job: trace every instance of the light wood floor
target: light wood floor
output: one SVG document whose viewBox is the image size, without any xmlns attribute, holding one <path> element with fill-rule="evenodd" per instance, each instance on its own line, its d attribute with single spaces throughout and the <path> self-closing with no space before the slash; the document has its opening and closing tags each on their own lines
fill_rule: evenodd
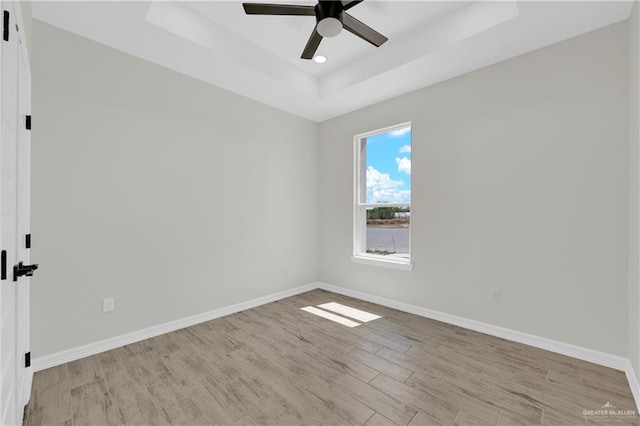
<svg viewBox="0 0 640 426">
<path fill-rule="evenodd" d="M 640 425 L 638 417 L 584 416 L 584 410 L 597 410 L 608 402 L 620 409 L 636 409 L 624 373 L 596 365 L 320 290 L 314 291 L 35 373 L 31 400 L 26 410 L 25 424 L 224 424 L 265 424 L 282 425 L 309 424 L 486 425 L 547 424 L 566 425 L 600 423 Z M 299 309 L 333 301 L 383 316 L 378 319 L 351 329 Z"/>
</svg>

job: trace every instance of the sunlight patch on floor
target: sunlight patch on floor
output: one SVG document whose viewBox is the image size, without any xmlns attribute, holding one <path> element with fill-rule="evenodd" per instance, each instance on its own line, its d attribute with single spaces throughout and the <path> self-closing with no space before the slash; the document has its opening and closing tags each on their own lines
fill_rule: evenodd
<svg viewBox="0 0 640 426">
<path fill-rule="evenodd" d="M 319 307 L 339 314 L 356 320 L 362 322 L 368 322 L 382 317 L 371 313 L 347 306 L 334 302 L 333 302 L 322 304 L 317 306 Z"/>
<path fill-rule="evenodd" d="M 305 311 L 324 318 L 346 326 L 352 328 L 361 325 L 360 323 L 356 322 L 332 313 L 317 308 L 312 306 L 308 306 L 306 307 L 300 308 Z"/>
<path fill-rule="evenodd" d="M 321 304 L 316 307 L 310 306 L 300 308 L 302 310 L 346 326 L 352 328 L 377 319 L 382 318 L 381 316 L 334 302 L 327 303 Z M 350 319 L 344 317 L 346 317 L 352 318 Z"/>
</svg>

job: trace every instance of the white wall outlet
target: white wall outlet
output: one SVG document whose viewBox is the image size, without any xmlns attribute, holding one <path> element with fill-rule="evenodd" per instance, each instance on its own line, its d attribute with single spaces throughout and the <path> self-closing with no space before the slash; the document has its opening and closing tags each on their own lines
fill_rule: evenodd
<svg viewBox="0 0 640 426">
<path fill-rule="evenodd" d="M 499 303 L 501 299 L 501 294 L 499 289 L 491 289 L 490 292 L 490 301 L 494 303 Z"/>
<path fill-rule="evenodd" d="M 103 299 L 103 312 L 110 312 L 114 310 L 114 298 L 107 298 Z"/>
</svg>

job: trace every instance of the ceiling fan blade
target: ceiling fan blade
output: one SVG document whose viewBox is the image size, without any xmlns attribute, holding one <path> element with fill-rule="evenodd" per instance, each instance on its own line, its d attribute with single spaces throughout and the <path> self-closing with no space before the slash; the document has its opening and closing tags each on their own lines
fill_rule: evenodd
<svg viewBox="0 0 640 426">
<path fill-rule="evenodd" d="M 309 39 L 301 56 L 302 59 L 313 59 L 315 53 L 323 37 L 317 32 L 317 27 L 315 27 Z"/>
<path fill-rule="evenodd" d="M 314 6 L 294 5 L 268 4 L 258 3 L 242 3 L 246 14 L 253 15 L 285 15 L 308 16 L 315 16 L 315 11 Z"/>
<path fill-rule="evenodd" d="M 343 10 L 345 11 L 355 6 L 363 1 L 364 0 L 351 0 L 353 1 L 349 1 L 343 2 Z"/>
<path fill-rule="evenodd" d="M 378 47 L 386 42 L 388 38 L 374 30 L 368 26 L 347 13 L 343 13 L 342 17 L 343 27 L 350 32 L 359 37 Z"/>
</svg>

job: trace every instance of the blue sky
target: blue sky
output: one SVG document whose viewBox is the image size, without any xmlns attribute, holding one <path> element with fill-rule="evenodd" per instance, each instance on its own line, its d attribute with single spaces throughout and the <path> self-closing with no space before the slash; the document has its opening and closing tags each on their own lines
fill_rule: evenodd
<svg viewBox="0 0 640 426">
<path fill-rule="evenodd" d="M 390 202 L 411 202 L 411 128 L 407 127 L 389 132 L 367 137 L 366 147 L 367 189 L 367 203 Z"/>
</svg>

